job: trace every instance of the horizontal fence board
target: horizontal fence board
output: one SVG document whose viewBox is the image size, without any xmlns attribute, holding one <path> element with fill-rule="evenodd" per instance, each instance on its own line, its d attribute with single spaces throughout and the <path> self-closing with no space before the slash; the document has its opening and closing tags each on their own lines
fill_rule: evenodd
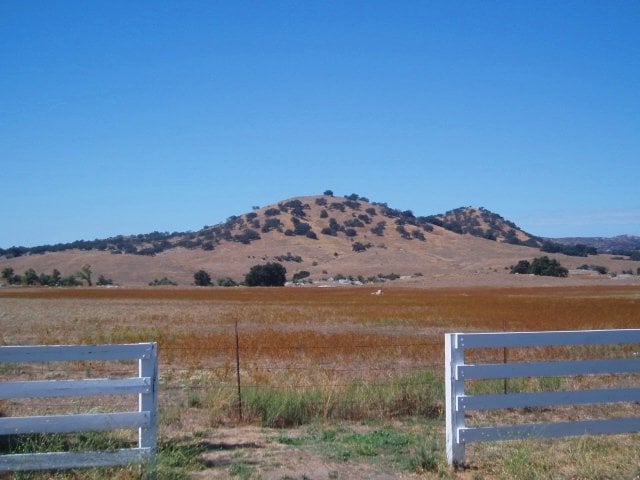
<svg viewBox="0 0 640 480">
<path fill-rule="evenodd" d="M 630 358 L 628 359 L 601 360 L 552 361 L 548 362 L 512 363 L 491 364 L 459 365 L 456 370 L 457 380 L 492 379 L 522 377 L 545 377 L 578 375 L 597 374 L 632 373 L 640 372 L 640 358 Z"/>
<path fill-rule="evenodd" d="M 140 412 L 128 412 L 92 414 L 35 416 L 29 417 L 10 417 L 0 418 L 0 435 L 42 433 L 66 433 L 82 431 L 98 431 L 146 427 L 150 426 L 150 414 L 147 410 Z"/>
<path fill-rule="evenodd" d="M 38 362 L 61 361 L 74 361 L 89 360 L 93 361 L 132 360 L 143 358 L 149 358 L 152 352 L 152 344 L 146 343 L 138 344 L 117 344 L 95 345 L 62 345 L 40 346 L 0 346 L 0 362 Z"/>
<path fill-rule="evenodd" d="M 594 345 L 621 343 L 640 343 L 640 329 L 621 329 L 617 330 L 558 331 L 538 332 L 510 332 L 488 333 L 463 333 L 457 334 L 458 348 L 503 348 L 516 347 Z"/>
<path fill-rule="evenodd" d="M 4 455 L 0 457 L 0 471 L 12 471 L 81 468 L 90 467 L 102 467 L 116 465 L 123 465 L 135 463 L 141 463 L 151 458 L 154 451 L 150 448 L 134 448 L 111 451 L 75 452 L 60 452 Z"/>
<path fill-rule="evenodd" d="M 572 436 L 609 434 L 630 433 L 640 431 L 640 418 L 616 418 L 604 420 L 592 420 L 573 422 L 566 422 L 535 424 L 527 424 L 487 427 L 463 428 L 458 431 L 460 442 L 468 443 L 503 440 L 539 438 L 548 438 Z"/>
<path fill-rule="evenodd" d="M 633 402 L 640 401 L 640 388 L 630 388 L 628 389 L 600 389 L 569 391 L 547 392 L 516 393 L 492 395 L 464 396 L 458 398 L 458 410 L 493 410 L 511 408 L 540 407 L 559 405 L 579 405 L 599 403 Z"/>
<path fill-rule="evenodd" d="M 89 452 L 55 452 L 0 455 L 0 471 L 37 470 L 111 466 L 142 462 L 148 459 L 153 470 L 155 464 L 156 430 L 155 420 L 157 387 L 157 360 L 155 343 L 140 343 L 138 344 L 98 345 L 5 346 L 0 346 L 0 362 L 10 363 L 31 362 L 97 361 L 136 361 L 140 376 L 134 378 L 104 379 L 13 381 L 0 382 L 0 398 L 77 397 L 116 395 L 121 396 L 138 395 L 139 411 L 110 413 L 54 415 L 0 418 L 0 435 L 16 435 L 38 433 L 66 433 L 86 431 L 102 431 L 120 429 L 138 429 L 138 448 Z M 146 443 L 142 441 L 142 433 L 150 431 L 154 433 Z"/>
<path fill-rule="evenodd" d="M 80 397 L 110 395 L 127 395 L 145 393 L 149 393 L 151 389 L 151 379 L 147 377 L 135 377 L 124 379 L 99 379 L 65 380 L 23 381 L 0 383 L 0 399 L 36 397 Z"/>
</svg>

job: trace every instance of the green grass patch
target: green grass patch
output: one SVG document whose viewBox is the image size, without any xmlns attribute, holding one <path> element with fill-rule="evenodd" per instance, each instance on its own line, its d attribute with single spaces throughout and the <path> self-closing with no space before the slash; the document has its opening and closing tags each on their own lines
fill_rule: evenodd
<svg viewBox="0 0 640 480">
<path fill-rule="evenodd" d="M 291 437 L 282 434 L 278 436 L 278 442 L 284 444 L 318 453 L 330 460 L 342 462 L 365 462 L 374 464 L 381 469 L 389 471 L 433 472 L 444 475 L 448 472 L 442 443 L 439 438 L 438 426 L 429 424 L 421 420 L 417 425 L 407 423 L 400 425 L 381 424 L 348 426 L 342 425 L 325 426 L 321 425 L 312 425 L 308 427 L 306 435 Z"/>
<path fill-rule="evenodd" d="M 249 465 L 241 462 L 237 462 L 239 463 L 234 463 L 230 466 L 229 470 L 229 474 L 234 477 L 237 477 L 242 480 L 246 480 L 250 479 L 253 474 L 255 469 Z"/>
<path fill-rule="evenodd" d="M 82 432 L 74 434 L 40 434 L 1 436 L 0 454 L 18 453 L 36 453 L 66 451 L 105 451 L 136 447 L 136 441 L 112 432 Z M 190 441 L 181 442 L 172 440 L 159 442 L 156 464 L 156 472 L 158 480 L 177 480 L 187 478 L 190 471 L 202 470 L 203 466 L 197 457 L 205 450 L 201 443 Z M 54 478 L 64 480 L 86 479 L 101 480 L 110 480 L 140 478 L 146 478 L 151 472 L 145 465 L 128 465 L 124 466 L 102 468 L 70 469 L 53 472 L 48 471 L 14 472 L 10 478 L 14 480 L 37 480 Z"/>
<path fill-rule="evenodd" d="M 317 420 L 366 420 L 418 415 L 430 418 L 438 418 L 442 416 L 443 382 L 430 371 L 424 371 L 381 384 L 358 382 L 352 382 L 338 391 L 320 387 L 309 389 L 258 387 L 244 388 L 243 393 L 243 405 L 246 418 L 259 418 L 263 426 L 281 428 L 305 425 Z"/>
<path fill-rule="evenodd" d="M 74 451 L 111 451 L 123 448 L 133 448 L 136 443 L 132 436 L 121 435 L 116 432 L 95 432 L 90 431 L 71 434 L 28 434 L 0 436 L 0 454 L 14 454 Z"/>
</svg>

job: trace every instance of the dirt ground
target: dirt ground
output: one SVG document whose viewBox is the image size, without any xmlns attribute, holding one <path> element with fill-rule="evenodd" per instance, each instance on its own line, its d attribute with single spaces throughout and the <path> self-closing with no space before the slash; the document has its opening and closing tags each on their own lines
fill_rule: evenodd
<svg viewBox="0 0 640 480">
<path fill-rule="evenodd" d="M 274 429 L 250 426 L 216 429 L 213 436 L 206 441 L 206 449 L 201 458 L 207 469 L 192 474 L 192 479 L 215 480 L 243 478 L 238 467 L 234 469 L 234 465 L 246 465 L 247 478 L 260 478 L 266 480 L 294 479 L 299 480 L 344 479 L 365 479 L 378 480 L 431 478 L 422 474 L 400 471 L 380 464 L 375 458 L 363 458 L 347 461 L 334 460 L 321 453 L 312 451 L 313 447 L 282 444 L 278 439 L 282 435 L 295 436 L 297 432 L 290 430 L 284 432 Z"/>
</svg>

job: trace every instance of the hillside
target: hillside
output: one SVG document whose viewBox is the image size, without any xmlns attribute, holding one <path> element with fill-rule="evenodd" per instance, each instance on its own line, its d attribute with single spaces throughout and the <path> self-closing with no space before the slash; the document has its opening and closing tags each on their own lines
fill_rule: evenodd
<svg viewBox="0 0 640 480">
<path fill-rule="evenodd" d="M 532 235 L 522 230 L 514 223 L 505 219 L 501 216 L 482 207 L 478 208 L 470 207 L 461 207 L 438 215 L 427 217 L 429 222 L 440 226 L 454 232 L 462 234 L 469 234 L 474 236 L 516 245 L 524 245 L 532 247 L 541 247 L 543 243 L 541 238 Z"/>
<path fill-rule="evenodd" d="M 32 267 L 37 273 L 48 273 L 56 269 L 64 275 L 73 274 L 84 265 L 90 264 L 95 278 L 102 275 L 121 285 L 146 285 L 154 280 L 166 277 L 180 285 L 193 284 L 193 273 L 200 269 L 210 272 L 213 279 L 228 277 L 239 282 L 253 265 L 266 262 L 280 262 L 287 268 L 287 277 L 309 271 L 309 280 L 322 281 L 341 276 L 371 280 L 379 276 L 400 275 L 415 283 L 435 282 L 444 284 L 512 282 L 514 276 L 506 273 L 506 269 L 520 260 L 542 255 L 538 248 L 542 240 L 518 229 L 516 225 L 485 209 L 469 207 L 430 217 L 415 216 L 411 210 L 401 211 L 354 194 L 347 197 L 325 195 L 294 198 L 228 218 L 226 222 L 204 228 L 196 232 L 154 233 L 24 249 L 8 249 L 1 252 L 0 269 L 11 268 L 19 274 Z M 635 268 L 635 262 L 590 257 L 590 263 L 604 264 L 612 272 Z M 573 269 L 583 264 L 585 259 L 558 255 L 563 265 Z"/>
</svg>

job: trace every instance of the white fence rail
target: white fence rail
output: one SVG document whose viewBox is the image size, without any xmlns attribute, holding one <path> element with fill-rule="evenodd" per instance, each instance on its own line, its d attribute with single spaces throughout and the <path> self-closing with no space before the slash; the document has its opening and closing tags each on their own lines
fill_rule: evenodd
<svg viewBox="0 0 640 480">
<path fill-rule="evenodd" d="M 74 414 L 0 418 L 0 435 L 9 435 L 39 433 L 64 433 L 86 431 L 104 431 L 118 429 L 138 429 L 138 447 L 111 451 L 56 452 L 12 454 L 0 455 L 0 472 L 7 471 L 101 467 L 146 462 L 153 468 L 155 461 L 157 434 L 156 426 L 158 382 L 157 343 L 142 343 L 138 344 L 81 346 L 73 345 L 41 346 L 0 346 L 0 363 L 83 361 L 111 361 L 138 360 L 138 377 L 122 379 L 44 380 L 32 381 L 12 381 L 0 382 L 0 399 L 43 397 L 70 397 L 138 395 L 138 411 L 130 412 Z"/>
<path fill-rule="evenodd" d="M 565 422 L 476 427 L 465 427 L 465 412 L 476 410 L 490 410 L 561 405 L 597 404 L 640 401 L 640 388 L 603 389 L 482 395 L 473 396 L 465 394 L 465 380 L 475 380 L 603 374 L 640 373 L 640 357 L 606 360 L 585 360 L 465 365 L 465 349 L 506 348 L 619 344 L 631 344 L 640 343 L 640 329 L 619 330 L 565 331 L 509 333 L 453 333 L 445 335 L 446 438 L 447 448 L 447 458 L 450 464 L 462 464 L 465 460 L 465 445 L 469 443 L 534 437 L 543 438 L 592 434 L 640 432 L 640 417 Z"/>
</svg>

